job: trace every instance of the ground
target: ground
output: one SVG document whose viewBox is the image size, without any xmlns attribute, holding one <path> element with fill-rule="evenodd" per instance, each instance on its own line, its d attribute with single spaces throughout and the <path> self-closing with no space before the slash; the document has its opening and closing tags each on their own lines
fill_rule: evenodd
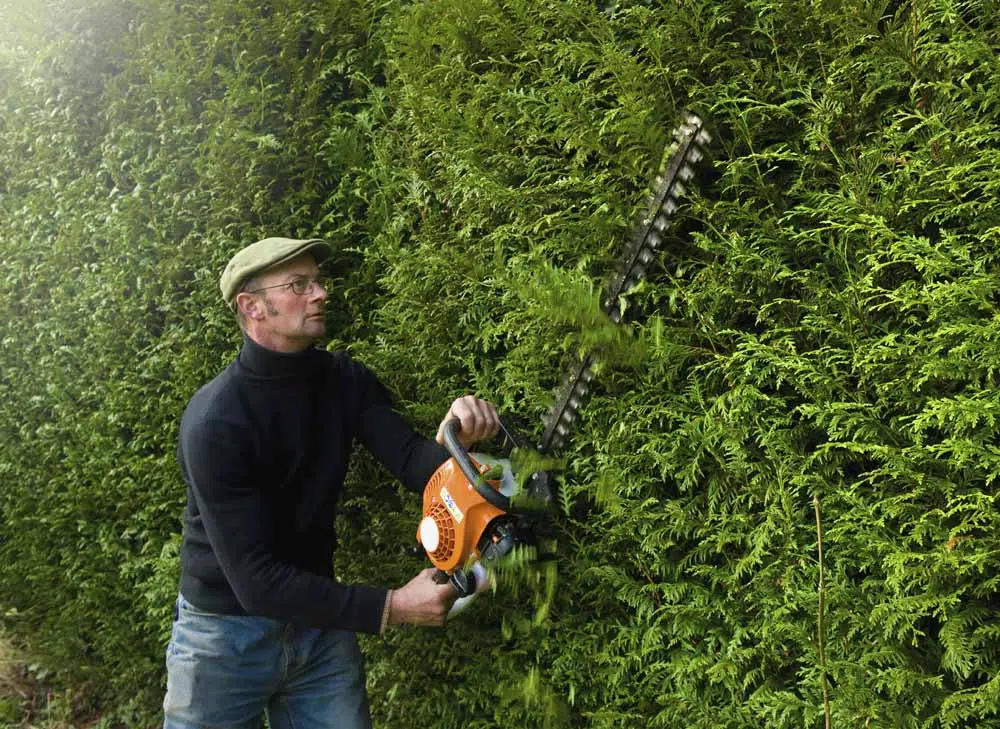
<svg viewBox="0 0 1000 729">
<path fill-rule="evenodd" d="M 47 679 L 46 673 L 32 662 L 25 652 L 15 644 L 9 636 L 0 629 L 0 729 L 69 729 L 90 728 L 100 721 L 92 712 L 81 711 L 79 704 L 73 700 L 73 691 L 54 687 Z"/>
</svg>

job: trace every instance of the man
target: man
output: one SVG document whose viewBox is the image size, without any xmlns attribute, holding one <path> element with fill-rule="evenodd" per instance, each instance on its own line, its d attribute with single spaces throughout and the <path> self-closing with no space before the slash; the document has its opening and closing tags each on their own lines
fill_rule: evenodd
<svg viewBox="0 0 1000 729">
<path fill-rule="evenodd" d="M 334 513 L 353 444 L 358 440 L 410 489 L 419 491 L 448 454 L 440 444 L 420 437 L 393 410 L 388 393 L 371 372 L 344 354 L 332 354 L 313 345 L 325 335 L 326 287 L 317 267 L 331 252 L 324 241 L 269 238 L 245 247 L 230 260 L 219 281 L 224 300 L 235 311 L 245 337 L 239 357 L 191 398 L 181 421 L 178 455 L 188 491 L 181 556 L 180 594 L 167 655 L 168 684 L 164 703 L 165 727 L 258 727 L 265 712 L 273 729 L 329 727 L 360 729 L 370 727 L 362 661 L 355 632 L 381 633 L 392 624 L 442 625 L 456 594 L 451 586 L 435 584 L 430 567 L 399 589 L 338 583 L 333 575 Z M 467 395 L 454 401 L 441 424 L 453 417 L 461 421 L 460 440 L 467 445 L 495 433 L 500 422 L 491 404 Z"/>
</svg>

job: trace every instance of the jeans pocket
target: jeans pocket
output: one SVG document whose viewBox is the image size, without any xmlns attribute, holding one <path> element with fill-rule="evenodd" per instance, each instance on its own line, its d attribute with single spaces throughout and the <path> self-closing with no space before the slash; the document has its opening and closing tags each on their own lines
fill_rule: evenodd
<svg viewBox="0 0 1000 729">
<path fill-rule="evenodd" d="M 282 665 L 282 645 L 280 631 L 275 629 L 276 622 L 266 618 L 208 613 L 190 605 L 187 600 L 178 599 L 179 618 L 174 624 L 167 656 L 167 693 L 164 700 L 164 711 L 173 726 L 201 726 L 210 725 L 240 727 L 254 725 L 253 719 L 260 715 L 279 682 Z"/>
</svg>

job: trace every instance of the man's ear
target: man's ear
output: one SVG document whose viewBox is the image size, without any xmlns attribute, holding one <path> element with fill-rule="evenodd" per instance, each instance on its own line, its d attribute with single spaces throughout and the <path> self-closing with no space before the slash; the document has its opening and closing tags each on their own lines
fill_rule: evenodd
<svg viewBox="0 0 1000 729">
<path fill-rule="evenodd" d="M 243 314 L 245 318 L 259 321 L 263 319 L 265 315 L 265 311 L 259 299 L 254 295 L 247 292 L 242 292 L 237 295 L 236 300 L 237 307 Z"/>
</svg>

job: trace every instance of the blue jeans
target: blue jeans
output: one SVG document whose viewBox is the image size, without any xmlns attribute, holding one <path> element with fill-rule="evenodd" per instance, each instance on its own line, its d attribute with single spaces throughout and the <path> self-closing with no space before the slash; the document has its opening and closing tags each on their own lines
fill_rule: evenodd
<svg viewBox="0 0 1000 729">
<path fill-rule="evenodd" d="M 260 729 L 262 716 L 266 713 L 271 729 L 371 729 L 365 687 L 364 665 L 354 632 L 329 629 L 300 628 L 284 622 L 257 616 L 221 615 L 202 611 L 180 596 L 166 657 L 168 681 L 164 707 L 164 729 L 220 728 Z"/>
</svg>

